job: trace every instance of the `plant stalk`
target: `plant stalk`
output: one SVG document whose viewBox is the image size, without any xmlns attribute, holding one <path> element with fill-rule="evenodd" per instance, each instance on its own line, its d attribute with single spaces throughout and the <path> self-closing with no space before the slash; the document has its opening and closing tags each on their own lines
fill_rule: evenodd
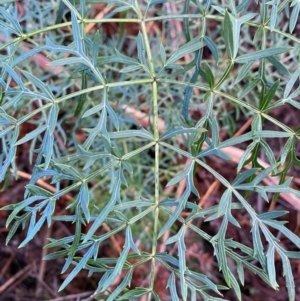
<svg viewBox="0 0 300 301">
<path fill-rule="evenodd" d="M 154 211 L 153 231 L 152 240 L 152 255 L 151 270 L 149 286 L 149 290 L 153 291 L 154 287 L 156 260 L 155 256 L 157 248 L 158 238 L 157 240 L 158 234 L 159 210 L 159 147 L 159 140 L 158 117 L 158 106 L 157 83 L 156 76 L 150 44 L 148 37 L 147 32 L 146 24 L 144 20 L 141 20 L 141 28 L 143 37 L 151 75 L 153 79 L 152 83 L 153 111 L 153 122 L 155 145 L 155 201 L 156 207 Z M 148 301 L 152 300 L 151 299 L 151 293 L 148 294 Z"/>
</svg>

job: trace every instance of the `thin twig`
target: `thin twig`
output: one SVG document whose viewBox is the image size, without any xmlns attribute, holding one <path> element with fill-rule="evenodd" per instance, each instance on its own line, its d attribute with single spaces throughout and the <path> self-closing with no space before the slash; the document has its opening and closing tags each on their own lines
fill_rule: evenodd
<svg viewBox="0 0 300 301">
<path fill-rule="evenodd" d="M 47 261 L 42 259 L 47 255 L 48 251 L 48 249 L 47 248 L 43 248 L 41 256 L 41 262 L 39 272 L 37 276 L 35 277 L 38 279 L 38 283 L 36 289 L 35 296 L 38 297 L 41 291 L 41 285 L 44 283 L 43 280 L 46 269 Z M 44 237 L 44 241 L 43 245 L 46 245 L 47 243 L 48 238 L 51 236 L 51 227 L 47 227 L 46 229 L 46 233 Z"/>
<path fill-rule="evenodd" d="M 6 260 L 5 264 L 2 268 L 0 272 L 0 279 L 2 279 L 2 277 L 3 277 L 10 266 L 11 263 L 15 257 L 15 254 L 13 253 L 11 253 L 9 258 L 7 259 L 9 260 Z"/>
<path fill-rule="evenodd" d="M 7 289 L 14 284 L 15 286 L 18 280 L 19 279 L 24 277 L 24 275 L 27 276 L 28 272 L 35 262 L 34 260 L 33 262 L 32 262 L 26 266 L 21 270 L 14 275 L 9 279 L 2 285 L 0 287 L 0 294 L 6 290 Z"/>
<path fill-rule="evenodd" d="M 43 279 L 39 279 L 38 275 L 37 274 L 33 272 L 34 273 L 29 273 L 29 276 L 33 277 L 38 281 L 39 285 L 40 285 L 54 298 L 58 297 L 57 296 L 57 292 L 51 288 L 51 287 L 47 285 Z M 40 293 L 35 297 L 39 297 L 39 296 L 41 292 Z M 42 293 L 44 292 L 43 290 Z"/>
<path fill-rule="evenodd" d="M 211 195 L 212 192 L 217 190 L 220 186 L 220 182 L 217 180 L 215 180 L 210 186 L 207 190 L 204 196 L 200 198 L 201 202 L 200 200 L 199 205 L 200 208 L 203 207 L 206 201 Z"/>
<path fill-rule="evenodd" d="M 251 124 L 253 119 L 253 117 L 249 118 L 245 124 L 233 135 L 233 137 L 237 137 L 243 134 Z"/>
<path fill-rule="evenodd" d="M 89 291 L 91 292 L 87 292 L 76 294 L 74 294 L 66 296 L 60 297 L 54 299 L 48 300 L 51 301 L 62 301 L 75 300 L 73 299 L 77 300 L 81 300 L 77 298 L 82 298 L 91 296 L 93 293 L 93 291 Z"/>
<path fill-rule="evenodd" d="M 38 185 L 43 188 L 44 188 L 50 192 L 54 193 L 56 192 L 56 188 L 51 185 L 40 179 L 35 183 Z M 31 174 L 18 170 L 16 172 L 18 176 L 24 179 L 31 180 L 32 176 Z M 65 194 L 64 197 L 65 198 L 69 201 L 72 201 L 73 199 L 73 197 L 69 194 Z M 11 167 L 10 171 L 11 173 L 15 173 L 15 172 Z"/>
<path fill-rule="evenodd" d="M 94 19 L 98 19 L 96 20 L 103 18 L 103 16 L 110 12 L 114 7 L 115 6 L 109 6 L 111 7 L 106 7 L 97 14 Z M 85 33 L 89 33 L 91 30 L 97 23 L 90 23 L 85 26 Z"/>
</svg>

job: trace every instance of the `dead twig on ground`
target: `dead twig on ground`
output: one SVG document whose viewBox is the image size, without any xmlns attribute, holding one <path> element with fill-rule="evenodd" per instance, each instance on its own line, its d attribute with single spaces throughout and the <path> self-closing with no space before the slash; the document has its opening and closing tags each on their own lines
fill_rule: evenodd
<svg viewBox="0 0 300 301">
<path fill-rule="evenodd" d="M 27 276 L 30 270 L 35 263 L 35 261 L 33 261 L 18 272 L 10 278 L 2 285 L 0 287 L 0 294 L 4 292 L 5 290 L 10 289 L 10 290 L 14 287 L 19 283 L 23 281 Z"/>
</svg>

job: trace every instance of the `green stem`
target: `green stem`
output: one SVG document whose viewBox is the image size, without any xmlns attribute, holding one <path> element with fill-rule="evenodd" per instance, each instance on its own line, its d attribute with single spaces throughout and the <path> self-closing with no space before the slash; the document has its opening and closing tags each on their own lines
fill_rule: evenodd
<svg viewBox="0 0 300 301">
<path fill-rule="evenodd" d="M 257 114 L 261 114 L 264 118 L 270 121 L 275 124 L 281 128 L 285 131 L 290 133 L 294 133 L 294 131 L 288 127 L 271 116 L 261 111 L 252 105 L 235 97 L 215 89 L 214 88 L 214 93 L 222 97 L 227 99 L 236 104 L 247 109 L 252 112 Z M 185 82 L 173 80 L 165 79 L 159 79 L 158 82 L 165 83 L 173 84 L 177 85 L 190 86 L 200 89 L 200 90 L 209 91 L 209 87 L 201 84 L 190 84 L 189 82 Z"/>
<path fill-rule="evenodd" d="M 49 102 L 33 111 L 22 117 L 17 121 L 16 125 L 19 125 L 28 120 L 33 116 L 49 108 L 55 103 L 60 103 L 73 98 L 80 95 L 88 93 L 94 91 L 102 90 L 105 86 L 103 85 L 98 85 L 96 86 L 91 87 L 69 94 L 65 95 L 59 98 L 55 99 L 51 101 L 51 99 L 47 99 Z M 140 79 L 138 80 L 126 81 L 106 84 L 106 87 L 127 86 L 126 85 L 138 84 L 149 83 L 153 82 L 153 79 Z M 36 97 L 34 93 L 32 93 L 31 97 Z M 16 94 L 21 92 L 19 91 L 15 91 Z M 13 95 L 15 93 L 9 92 Z"/>
<path fill-rule="evenodd" d="M 14 39 L 13 39 L 2 46 L 1 45 L 0 50 L 2 50 L 6 48 L 10 45 L 19 42 L 23 41 L 38 34 L 65 27 L 70 26 L 72 25 L 71 21 L 67 22 L 48 26 L 47 27 L 38 29 L 28 33 L 22 35 Z M 78 22 L 86 24 L 93 23 L 140 23 L 140 19 L 125 19 L 127 18 L 120 19 L 114 18 L 111 18 L 107 19 L 83 19 L 79 21 Z"/>
<path fill-rule="evenodd" d="M 148 60 L 150 72 L 153 79 L 152 84 L 153 109 L 153 121 L 155 145 L 155 201 L 156 207 L 154 211 L 153 231 L 152 240 L 152 256 L 150 280 L 149 287 L 150 291 L 153 291 L 154 286 L 155 274 L 156 260 L 155 255 L 157 250 L 157 246 L 158 240 L 157 241 L 158 233 L 159 211 L 159 159 L 159 143 L 158 114 L 158 106 L 157 83 L 156 76 L 150 44 L 147 33 L 146 24 L 144 20 L 141 20 L 141 28 Z M 151 299 L 151 294 L 148 295 L 148 301 L 152 300 Z"/>
<path fill-rule="evenodd" d="M 279 127 L 283 129 L 285 131 L 290 133 L 294 133 L 294 131 L 284 124 L 277 120 L 271 116 L 266 114 L 267 113 L 260 112 L 260 110 L 250 104 L 247 104 L 246 102 L 239 100 L 239 99 L 225 93 L 218 91 L 214 90 L 214 93 L 229 100 L 238 105 L 247 109 L 252 112 L 257 114 L 261 114 L 261 116 L 275 124 Z"/>
<path fill-rule="evenodd" d="M 0 51 L 6 48 L 10 45 L 19 42 L 23 41 L 37 34 L 65 27 L 71 25 L 71 22 L 65 22 L 63 23 L 57 24 L 45 27 L 29 33 L 23 35 L 8 42 L 1 47 L 0 46 Z M 139 19 L 133 19 L 119 18 L 121 19 L 113 18 L 107 19 L 82 19 L 80 22 L 87 24 L 92 23 L 101 23 L 99 24 L 106 23 L 139 23 L 142 21 Z M 162 16 L 146 18 L 145 17 L 144 22 L 148 22 L 155 21 L 171 19 L 179 19 L 190 18 L 192 19 L 203 18 L 203 14 L 175 14 L 173 15 Z M 284 32 L 277 29 L 273 29 L 273 32 L 288 38 L 298 44 L 300 44 L 300 39 L 299 39 L 292 35 Z M 224 17 L 222 16 L 210 15 L 206 15 L 205 18 L 214 20 L 223 21 Z M 256 23 L 249 21 L 244 23 L 253 27 L 257 27 L 257 28 L 261 26 L 261 24 Z M 268 26 L 264 26 L 265 29 L 271 32 L 271 28 Z"/>
</svg>

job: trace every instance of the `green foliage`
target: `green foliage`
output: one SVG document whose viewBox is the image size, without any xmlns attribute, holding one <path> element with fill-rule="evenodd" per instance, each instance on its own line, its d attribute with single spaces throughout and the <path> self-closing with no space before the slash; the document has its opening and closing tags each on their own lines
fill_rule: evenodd
<svg viewBox="0 0 300 301">
<path fill-rule="evenodd" d="M 1 208 L 12 211 L 6 225 L 11 226 L 6 243 L 11 239 L 20 225 L 28 232 L 20 247 L 29 243 L 45 223 L 49 228 L 55 220 L 76 224 L 73 236 L 50 240 L 46 248 L 60 247 L 60 250 L 49 254 L 45 259 L 66 258 L 62 273 L 72 265 L 73 269 L 60 287 L 62 291 L 82 269 L 102 275 L 94 298 L 112 300 L 133 300 L 146 294 L 148 300 L 161 300 L 155 289 L 155 271 L 158 264 L 162 265 L 170 272 L 167 284 L 172 300 L 222 300 L 222 291 L 227 287 L 217 285 L 199 271 L 190 270 L 186 257 L 185 238 L 192 232 L 212 246 L 226 285 L 241 299 L 240 285 L 244 284 L 244 270 L 248 269 L 272 287 L 278 289 L 274 260 L 275 252 L 280 255 L 290 301 L 295 299 L 295 288 L 290 262 L 291 257 L 299 259 L 300 253 L 284 250 L 273 230 L 280 232 L 300 249 L 300 239 L 278 220 L 286 211 L 276 211 L 259 214 L 250 206 L 247 197 L 250 193 L 260 195 L 267 203 L 271 194 L 276 199 L 280 193 L 290 193 L 300 198 L 300 192 L 289 187 L 291 179 L 285 179 L 289 168 L 300 163 L 294 148 L 300 137 L 299 129 L 293 129 L 271 116 L 274 109 L 288 104 L 299 110 L 299 53 L 300 40 L 294 35 L 300 9 L 300 2 L 296 0 L 274 1 L 217 1 L 218 5 L 212 5 L 212 1 L 98 0 L 62 0 L 54 7 L 54 2 L 30 1 L 25 18 L 18 18 L 17 7 L 12 0 L 1 1 L 0 15 L 1 47 L 1 78 L 0 136 L 2 146 L 0 180 L 6 180 L 11 171 L 15 176 L 18 170 L 16 151 L 26 144 L 30 150 L 30 160 L 34 165 L 32 178 L 26 188 L 23 202 Z M 191 195 L 200 196 L 193 179 L 197 168 L 203 168 L 224 185 L 224 192 L 216 206 L 202 209 L 189 200 Z M 231 183 L 208 164 L 205 157 L 215 155 L 225 162 L 231 159 L 224 147 L 248 144 L 238 164 L 236 177 Z M 236 210 L 246 210 L 252 225 L 252 248 L 227 237 L 228 224 L 241 227 L 232 213 Z M 235 121 L 225 108 L 229 103 L 238 115 L 253 116 L 251 131 L 240 136 L 220 141 L 220 127 L 230 130 Z M 124 235 L 124 245 L 119 258 L 103 258 L 98 255 L 99 247 L 117 233 Z M 130 287 L 134 269 L 149 263 L 151 267 L 145 287 Z M 223 219 L 219 231 L 213 238 L 193 223 L 200 219 L 208 221 Z M 180 198 L 166 198 L 163 193 L 164 187 L 176 185 L 184 179 L 187 183 Z M 70 194 L 75 197 L 68 205 L 69 215 L 54 215 L 58 199 Z M 144 120 L 148 126 L 142 127 L 125 109 L 133 107 L 138 111 L 149 108 L 149 112 Z M 100 3 L 115 7 L 100 19 L 92 19 L 91 14 L 95 5 Z M 285 144 L 279 155 L 274 153 L 266 139 L 285 139 Z M 157 252 L 160 243 L 177 245 L 178 255 Z M 37 181 L 47 176 L 57 191 L 51 192 L 38 186 Z M 265 185 L 262 181 L 270 175 L 280 175 L 279 185 Z M 104 30 L 106 23 L 118 24 L 119 32 L 112 36 Z M 44 69 L 35 63 L 38 55 L 51 60 Z M 264 153 L 270 164 L 268 168 L 261 166 L 258 159 L 259 153 Z M 116 290 L 110 291 L 111 285 L 122 271 L 124 276 Z M 31 124 L 34 129 L 21 138 L 20 129 L 26 124 Z M 183 34 L 172 31 L 173 20 L 183 25 Z M 191 109 L 201 107 L 203 114 L 197 121 L 191 113 Z M 132 23 L 137 29 L 135 34 L 127 35 L 124 27 Z M 153 34 L 150 21 L 160 25 L 161 35 Z M 85 31 L 86 25 L 96 23 L 97 31 L 92 34 Z M 265 126 L 266 120 L 280 130 L 270 131 Z M 184 170 L 177 163 L 179 158 L 187 161 Z M 139 249 L 135 242 L 143 236 L 143 243 Z M 110 225 L 110 231 L 103 232 L 103 224 Z M 188 208 L 190 214 L 182 218 L 182 212 Z M 206 48 L 212 58 L 203 58 Z M 84 224 L 89 226 L 87 233 L 82 233 Z M 170 5 L 175 6 L 177 13 L 170 12 Z M 164 128 L 159 127 L 160 119 L 164 119 Z M 148 233 L 140 233 L 145 228 L 149 228 Z M 165 242 L 165 235 L 169 230 L 170 235 Z M 284 28 L 278 24 L 289 22 Z M 258 13 L 251 11 L 253 4 Z M 78 133 L 85 138 L 79 140 Z M 250 163 L 252 168 L 244 169 Z"/>
</svg>

